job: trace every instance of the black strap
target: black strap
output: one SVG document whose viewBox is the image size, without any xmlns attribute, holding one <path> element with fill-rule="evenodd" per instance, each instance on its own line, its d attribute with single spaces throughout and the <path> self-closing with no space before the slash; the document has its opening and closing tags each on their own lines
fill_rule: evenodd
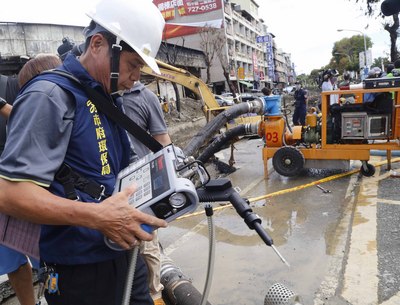
<svg viewBox="0 0 400 305">
<path fill-rule="evenodd" d="M 112 46 L 111 56 L 110 63 L 110 70 L 111 72 L 110 77 L 110 81 L 111 91 L 114 92 L 118 90 L 118 86 L 119 70 L 120 55 L 122 48 L 118 43 L 117 45 L 115 41 Z"/>
<path fill-rule="evenodd" d="M 127 116 L 118 108 L 114 104 L 111 99 L 109 100 L 104 96 L 93 88 L 91 87 L 85 86 L 75 77 L 71 74 L 65 71 L 61 70 L 50 70 L 43 73 L 52 73 L 64 76 L 80 84 L 93 103 L 97 108 L 99 110 L 106 115 L 112 120 L 125 129 L 140 141 L 153 152 L 160 151 L 163 147 L 162 145 L 143 129 Z"/>
<path fill-rule="evenodd" d="M 71 167 L 65 163 L 63 163 L 57 172 L 55 176 L 56 180 L 60 182 L 63 185 L 66 198 L 73 200 L 79 200 L 79 197 L 76 192 L 75 188 L 85 193 L 98 200 L 99 200 L 103 197 L 108 197 L 104 192 L 106 188 L 104 186 L 99 184 L 80 175 L 71 169 Z"/>
<path fill-rule="evenodd" d="M 156 152 L 162 149 L 164 147 L 143 129 L 127 116 L 118 108 L 113 104 L 111 100 L 108 100 L 101 94 L 93 88 L 89 87 L 83 87 L 88 95 L 97 108 L 99 110 L 105 114 L 111 119 L 125 129 L 135 137 L 138 139 L 152 151 Z"/>
<path fill-rule="evenodd" d="M 63 163 L 57 172 L 55 176 L 55 179 L 61 183 L 64 189 L 64 192 L 67 199 L 76 200 L 80 199 L 79 198 L 75 190 L 74 183 L 72 178 L 70 174 L 71 174 L 71 169 L 67 164 Z"/>
</svg>

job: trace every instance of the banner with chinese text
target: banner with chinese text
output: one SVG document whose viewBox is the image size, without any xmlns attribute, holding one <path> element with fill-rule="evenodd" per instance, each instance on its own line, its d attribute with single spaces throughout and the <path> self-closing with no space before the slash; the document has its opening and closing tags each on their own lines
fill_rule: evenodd
<svg viewBox="0 0 400 305">
<path fill-rule="evenodd" d="M 174 1 L 160 0 L 153 0 L 153 3 L 157 6 L 165 20 L 170 20 L 175 18 L 175 10 L 176 2 L 178 1 L 172 0 Z"/>
</svg>

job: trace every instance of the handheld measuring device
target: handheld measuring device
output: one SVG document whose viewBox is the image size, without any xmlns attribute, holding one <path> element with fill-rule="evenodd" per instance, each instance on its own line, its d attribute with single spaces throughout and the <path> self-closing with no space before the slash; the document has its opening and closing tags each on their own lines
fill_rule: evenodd
<svg viewBox="0 0 400 305">
<path fill-rule="evenodd" d="M 195 210 L 199 202 L 198 196 L 194 184 L 188 179 L 180 176 L 177 167 L 179 163 L 175 150 L 175 148 L 172 144 L 159 151 L 148 155 L 129 165 L 118 174 L 114 193 L 117 193 L 134 182 L 137 186 L 137 190 L 129 199 L 129 204 L 145 213 L 152 215 L 165 220 L 169 222 L 184 214 Z M 123 250 L 120 246 L 107 238 L 105 238 L 106 245 L 115 250 Z M 149 228 L 145 226 L 144 228 L 147 232 Z"/>
</svg>

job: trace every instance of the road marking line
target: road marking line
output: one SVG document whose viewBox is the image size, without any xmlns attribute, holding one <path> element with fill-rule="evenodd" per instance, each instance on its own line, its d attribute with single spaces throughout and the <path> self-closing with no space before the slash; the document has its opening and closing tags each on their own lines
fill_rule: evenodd
<svg viewBox="0 0 400 305">
<path fill-rule="evenodd" d="M 261 182 L 264 181 L 264 177 L 260 177 L 262 178 L 256 179 L 244 189 L 240 191 L 241 196 L 244 196 L 245 195 L 252 190 Z"/>
<path fill-rule="evenodd" d="M 171 255 L 175 250 L 179 249 L 181 245 L 185 244 L 186 242 L 190 240 L 194 240 L 194 236 L 198 234 L 198 232 L 204 229 L 207 225 L 207 219 L 203 219 L 205 220 L 200 221 L 197 225 L 190 230 L 186 231 L 181 237 L 164 249 L 163 248 L 163 253 L 167 256 Z"/>
<path fill-rule="evenodd" d="M 399 200 L 395 200 L 387 199 L 378 198 L 377 201 L 381 203 L 389 204 L 394 205 L 400 205 L 400 201 Z"/>
<path fill-rule="evenodd" d="M 348 236 L 347 232 L 348 232 L 352 217 L 352 212 L 356 198 L 354 194 L 354 190 L 359 180 L 358 175 L 352 175 L 349 182 L 344 200 L 348 201 L 347 207 L 344 211 L 343 216 L 338 226 L 338 233 L 336 236 L 337 240 L 334 254 L 330 260 L 328 270 L 316 294 L 313 305 L 321 305 L 326 304 L 326 301 L 334 296 L 339 285 L 344 267 L 342 263 L 346 252 Z"/>
<path fill-rule="evenodd" d="M 388 177 L 389 173 L 383 175 L 362 179 L 353 220 L 350 242 L 350 246 L 346 268 L 344 275 L 344 284 L 342 296 L 352 304 L 378 304 L 378 268 L 377 237 L 377 202 L 381 201 L 377 196 L 377 185 L 379 181 Z"/>
</svg>

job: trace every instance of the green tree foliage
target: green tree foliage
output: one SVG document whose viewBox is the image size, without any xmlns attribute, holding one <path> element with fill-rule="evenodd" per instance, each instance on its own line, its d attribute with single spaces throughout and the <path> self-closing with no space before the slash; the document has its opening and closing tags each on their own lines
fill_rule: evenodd
<svg viewBox="0 0 400 305">
<path fill-rule="evenodd" d="M 310 83 L 311 84 L 315 87 L 317 87 L 321 84 L 319 82 L 320 80 L 320 76 L 321 72 L 325 69 L 315 69 L 313 70 L 312 70 L 309 77 Z"/>
<path fill-rule="evenodd" d="M 399 56 L 398 51 L 396 44 L 397 38 L 397 32 L 399 28 L 399 14 L 395 14 L 391 16 L 385 17 L 381 12 L 381 5 L 384 0 L 348 0 L 350 1 L 354 1 L 361 4 L 363 9 L 365 9 L 364 14 L 368 16 L 376 18 L 382 18 L 383 22 L 383 28 L 388 32 L 390 40 L 390 59 L 393 63 Z"/>
<path fill-rule="evenodd" d="M 372 67 L 378 67 L 382 68 L 382 64 L 384 68 L 385 67 L 386 67 L 389 62 L 388 58 L 377 57 L 379 58 L 375 58 L 371 66 Z"/>
<path fill-rule="evenodd" d="M 364 51 L 364 46 L 363 35 L 357 35 L 350 38 L 345 38 L 335 43 L 332 52 L 332 57 L 329 63 L 324 67 L 311 71 L 310 78 L 314 79 L 319 72 L 328 69 L 337 69 L 341 74 L 344 70 L 351 71 L 359 71 L 359 53 Z M 387 58 L 382 58 L 374 59 L 373 66 L 381 66 L 382 60 L 385 66 L 388 61 L 393 62 L 400 57 L 400 55 L 396 45 L 399 27 L 400 27 L 399 18 L 399 14 L 395 14 L 391 16 L 384 16 L 381 12 L 381 5 L 384 0 L 350 0 L 348 1 L 358 3 L 366 16 L 377 19 L 381 19 L 383 29 L 388 32 L 390 41 L 390 60 Z M 366 40 L 367 48 L 371 48 L 373 44 L 370 38 L 366 35 Z M 366 30 L 369 25 L 365 25 Z"/>
<path fill-rule="evenodd" d="M 363 35 L 355 35 L 349 38 L 344 38 L 339 41 L 335 42 L 332 51 L 332 58 L 328 67 L 336 69 L 341 73 L 344 71 L 359 71 L 361 67 L 359 65 L 359 53 L 364 51 L 364 39 Z M 367 49 L 373 46 L 370 38 L 366 36 L 366 43 Z"/>
</svg>

